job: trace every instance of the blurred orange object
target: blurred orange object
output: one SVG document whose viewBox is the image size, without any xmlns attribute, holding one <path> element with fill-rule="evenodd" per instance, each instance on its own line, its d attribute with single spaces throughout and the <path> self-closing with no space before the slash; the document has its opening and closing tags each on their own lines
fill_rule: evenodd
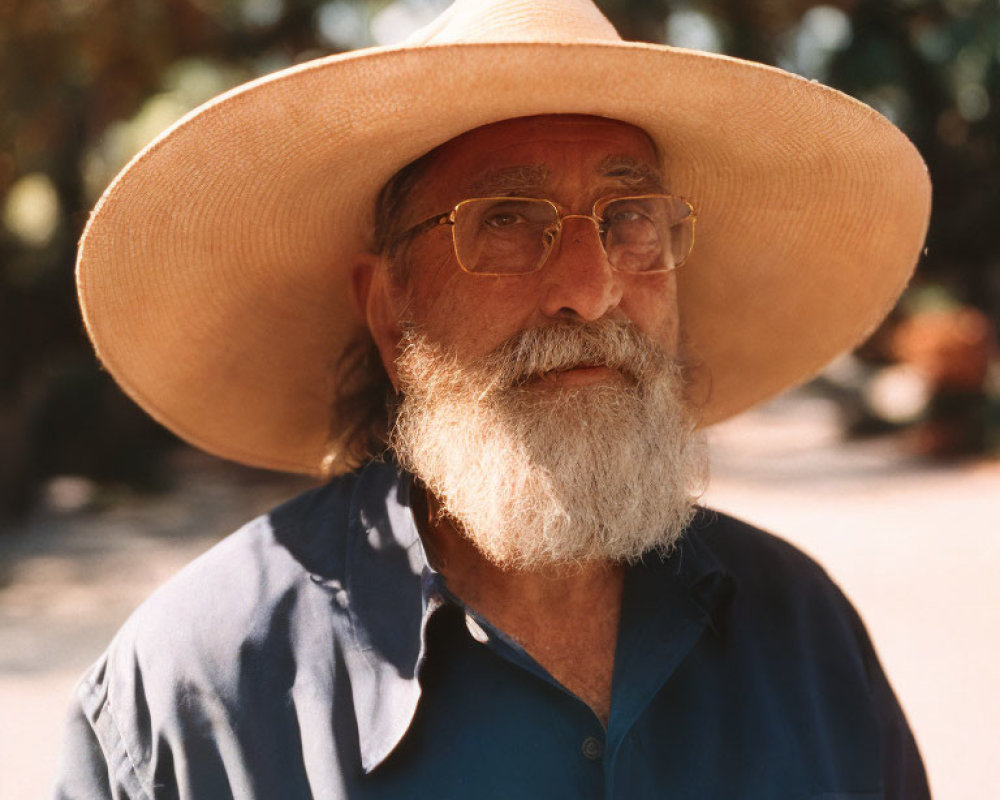
<svg viewBox="0 0 1000 800">
<path fill-rule="evenodd" d="M 970 306 L 951 310 L 918 313 L 899 323 L 892 337 L 891 348 L 893 356 L 900 362 L 911 365 L 923 376 L 934 389 L 943 388 L 974 391 L 982 388 L 986 378 L 990 360 L 995 348 L 995 329 L 986 315 Z"/>
<path fill-rule="evenodd" d="M 982 452 L 987 446 L 986 383 L 990 362 L 996 350 L 996 329 L 986 315 L 970 306 L 950 310 L 921 312 L 899 323 L 891 338 L 892 356 L 909 366 L 927 382 L 931 397 L 926 418 L 913 432 L 912 447 L 920 454 L 932 457 L 954 457 Z"/>
</svg>

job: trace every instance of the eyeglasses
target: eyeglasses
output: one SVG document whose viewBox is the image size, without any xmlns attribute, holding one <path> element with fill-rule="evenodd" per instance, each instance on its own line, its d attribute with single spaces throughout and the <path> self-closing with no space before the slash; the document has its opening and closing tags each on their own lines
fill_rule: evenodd
<svg viewBox="0 0 1000 800">
<path fill-rule="evenodd" d="M 695 219 L 694 208 L 682 198 L 662 193 L 635 196 L 606 198 L 596 201 L 591 214 L 562 214 L 552 200 L 520 197 L 494 197 L 469 199 L 459 202 L 450 212 L 438 214 L 414 225 L 392 239 L 390 247 L 441 225 L 451 225 L 455 255 L 460 267 L 467 273 L 492 276 L 529 274 L 540 269 L 557 246 L 566 220 L 572 219 L 589 220 L 596 226 L 602 246 L 612 267 L 621 272 L 646 274 L 668 272 L 683 264 L 690 254 L 693 245 Z"/>
</svg>

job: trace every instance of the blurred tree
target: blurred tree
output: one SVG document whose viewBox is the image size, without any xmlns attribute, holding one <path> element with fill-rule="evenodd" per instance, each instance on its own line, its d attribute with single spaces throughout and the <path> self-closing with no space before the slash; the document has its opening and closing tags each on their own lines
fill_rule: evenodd
<svg viewBox="0 0 1000 800">
<path fill-rule="evenodd" d="M 206 98 L 242 81 L 316 55 L 398 39 L 446 6 L 443 0 L 0 0 L 0 271 L 0 512 L 28 505 L 34 485 L 48 475 L 69 472 L 89 474 L 104 480 L 155 481 L 154 452 L 171 439 L 120 396 L 107 376 L 98 371 L 81 330 L 72 279 L 75 246 L 90 207 L 115 172 L 157 132 Z M 1000 2 L 991 0 L 597 0 L 625 37 L 703 48 L 768 62 L 827 82 L 871 104 L 902 126 L 922 151 L 935 181 L 935 210 L 923 272 L 995 319 L 1000 305 L 1000 27 Z"/>
<path fill-rule="evenodd" d="M 82 331 L 72 278 L 76 243 L 98 193 L 129 158 L 161 129 L 210 96 L 265 70 L 290 64 L 297 55 L 319 47 L 314 30 L 314 3 L 296 1 L 241 3 L 230 0 L 124 0 L 3 0 L 0 4 L 0 129 L 0 468 L 0 512 L 22 510 L 31 502 L 34 486 L 48 475 L 69 472 L 146 486 L 156 477 L 156 451 L 171 439 L 120 394 L 108 377 L 97 369 Z"/>
</svg>

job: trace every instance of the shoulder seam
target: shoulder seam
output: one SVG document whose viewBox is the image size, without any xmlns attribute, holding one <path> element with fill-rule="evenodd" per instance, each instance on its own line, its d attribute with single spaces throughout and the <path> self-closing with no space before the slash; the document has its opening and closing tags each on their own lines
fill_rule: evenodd
<svg viewBox="0 0 1000 800">
<path fill-rule="evenodd" d="M 111 700 L 109 696 L 105 704 L 105 710 L 108 715 L 121 743 L 122 749 L 128 762 L 130 771 L 135 780 L 137 788 L 141 791 L 145 800 L 153 800 L 152 794 L 146 790 L 143 782 L 139 774 L 137 765 L 130 751 L 123 735 L 122 730 L 112 708 Z"/>
</svg>

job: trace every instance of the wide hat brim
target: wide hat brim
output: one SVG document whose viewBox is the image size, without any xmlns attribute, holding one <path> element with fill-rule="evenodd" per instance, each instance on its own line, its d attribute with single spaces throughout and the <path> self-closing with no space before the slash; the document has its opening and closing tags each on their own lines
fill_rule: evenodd
<svg viewBox="0 0 1000 800">
<path fill-rule="evenodd" d="M 592 42 L 465 43 L 369 49 L 313 61 L 240 87 L 193 112 L 137 156 L 105 193 L 90 219 L 79 252 L 77 279 L 84 318 L 100 359 L 128 394 L 157 420 L 196 446 L 234 461 L 286 471 L 320 474 L 338 421 L 331 416 L 337 361 L 346 343 L 362 326 L 349 300 L 348 283 L 355 255 L 369 245 L 373 201 L 379 189 L 400 167 L 462 132 L 506 118 L 559 113 L 598 115 L 631 123 L 649 132 L 662 154 L 670 191 L 690 200 L 698 212 L 695 251 L 678 273 L 682 326 L 704 382 L 702 425 L 720 421 L 809 378 L 837 354 L 859 343 L 883 318 L 905 286 L 921 250 L 929 216 L 930 186 L 924 162 L 906 137 L 876 111 L 840 93 L 774 68 L 716 55 L 640 43 Z"/>
</svg>

